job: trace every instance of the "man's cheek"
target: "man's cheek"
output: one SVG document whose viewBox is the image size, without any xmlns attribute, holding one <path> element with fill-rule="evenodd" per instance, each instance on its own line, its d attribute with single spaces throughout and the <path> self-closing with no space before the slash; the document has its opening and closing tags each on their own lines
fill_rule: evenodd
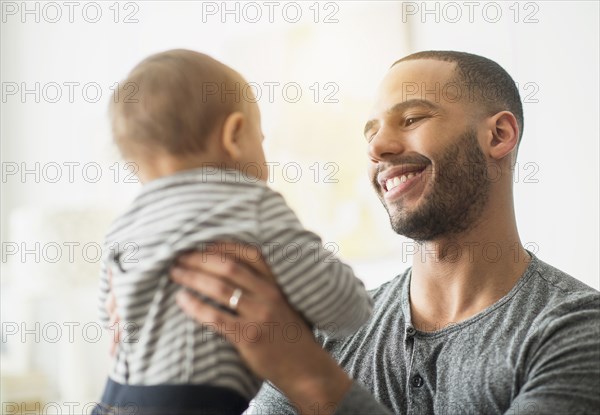
<svg viewBox="0 0 600 415">
<path fill-rule="evenodd" d="M 370 164 L 368 167 L 367 171 L 368 177 L 371 183 L 377 188 L 379 187 L 377 183 L 377 174 L 378 174 L 376 165 Z"/>
</svg>

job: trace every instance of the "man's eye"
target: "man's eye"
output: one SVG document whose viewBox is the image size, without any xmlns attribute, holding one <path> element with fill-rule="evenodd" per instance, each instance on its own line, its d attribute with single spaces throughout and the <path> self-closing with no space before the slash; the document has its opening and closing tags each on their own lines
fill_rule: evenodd
<svg viewBox="0 0 600 415">
<path fill-rule="evenodd" d="M 407 117 L 404 122 L 404 126 L 407 127 L 419 121 L 425 117 Z"/>
</svg>

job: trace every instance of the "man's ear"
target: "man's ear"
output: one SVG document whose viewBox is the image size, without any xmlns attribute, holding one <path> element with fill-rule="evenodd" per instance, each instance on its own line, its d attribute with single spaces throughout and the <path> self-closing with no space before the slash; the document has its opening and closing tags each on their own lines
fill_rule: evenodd
<svg viewBox="0 0 600 415">
<path fill-rule="evenodd" d="M 239 110 L 228 115 L 225 120 L 223 126 L 221 138 L 221 142 L 225 151 L 232 160 L 236 161 L 240 159 L 242 154 L 242 150 L 240 146 L 240 142 L 243 126 L 246 121 L 244 114 Z"/>
<path fill-rule="evenodd" d="M 488 152 L 491 157 L 497 160 L 500 160 L 517 148 L 519 137 L 519 127 L 515 116 L 510 111 L 503 111 L 496 114 L 489 119 L 489 130 L 491 134 L 488 144 Z"/>
</svg>

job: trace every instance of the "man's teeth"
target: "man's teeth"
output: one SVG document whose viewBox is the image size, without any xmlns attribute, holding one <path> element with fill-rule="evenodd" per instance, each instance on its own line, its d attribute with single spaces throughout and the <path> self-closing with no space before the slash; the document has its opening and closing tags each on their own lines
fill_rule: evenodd
<svg viewBox="0 0 600 415">
<path fill-rule="evenodd" d="M 412 173 L 407 173 L 407 174 L 389 179 L 386 181 L 386 185 L 387 191 L 389 191 L 401 184 L 404 183 L 409 180 L 413 177 L 417 175 L 418 174 Z"/>
</svg>

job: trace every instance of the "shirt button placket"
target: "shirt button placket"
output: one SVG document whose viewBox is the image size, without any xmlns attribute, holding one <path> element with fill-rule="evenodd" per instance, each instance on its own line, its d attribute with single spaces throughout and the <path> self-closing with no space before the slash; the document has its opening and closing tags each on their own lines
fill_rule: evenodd
<svg viewBox="0 0 600 415">
<path fill-rule="evenodd" d="M 407 391 L 408 405 L 408 414 L 413 414 L 418 413 L 418 398 L 415 397 L 413 392 L 411 389 L 422 386 L 424 380 L 418 375 L 413 375 L 409 381 L 409 390 Z M 408 373 L 413 372 L 414 368 L 413 364 L 417 346 L 417 342 L 415 336 L 417 331 L 412 325 L 408 324 L 405 328 L 405 335 L 407 352 L 409 349 L 411 357 L 408 369 Z M 416 382 L 416 376 L 419 376 L 419 386 L 415 386 Z"/>
</svg>

